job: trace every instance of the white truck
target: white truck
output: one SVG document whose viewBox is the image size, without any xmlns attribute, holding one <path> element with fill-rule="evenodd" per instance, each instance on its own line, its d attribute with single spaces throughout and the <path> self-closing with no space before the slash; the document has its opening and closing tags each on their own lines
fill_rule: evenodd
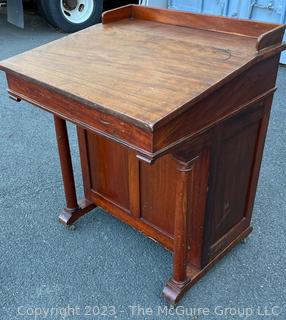
<svg viewBox="0 0 286 320">
<path fill-rule="evenodd" d="M 23 28 L 24 26 L 23 2 L 32 1 L 36 2 L 40 13 L 49 23 L 65 32 L 74 32 L 94 24 L 100 21 L 103 8 L 103 0 L 0 0 L 0 7 L 7 6 L 7 13 L 8 21 L 13 24 Z"/>
</svg>

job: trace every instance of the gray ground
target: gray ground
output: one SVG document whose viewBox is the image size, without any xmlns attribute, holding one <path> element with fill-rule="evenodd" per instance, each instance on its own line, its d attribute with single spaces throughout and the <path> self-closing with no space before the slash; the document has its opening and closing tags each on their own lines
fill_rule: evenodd
<svg viewBox="0 0 286 320">
<path fill-rule="evenodd" d="M 64 198 L 54 133 L 52 116 L 26 103 L 17 104 L 7 98 L 4 74 L 0 74 L 0 258 L 0 319 L 60 319 L 73 312 L 64 308 L 70 306 L 77 315 L 65 318 L 74 319 L 114 318 L 123 319 L 192 319 L 191 315 L 157 315 L 158 307 L 167 305 L 159 298 L 161 290 L 171 273 L 172 258 L 170 253 L 98 208 L 79 221 L 75 231 L 67 230 L 57 222 L 58 213 L 64 205 Z M 199 319 L 286 319 L 286 281 L 285 277 L 286 261 L 286 219 L 285 215 L 286 201 L 286 174 L 285 169 L 286 149 L 285 140 L 286 128 L 285 124 L 286 69 L 280 67 L 277 91 L 267 139 L 253 219 L 254 230 L 245 245 L 239 245 L 186 295 L 181 304 L 185 308 L 207 307 L 211 315 L 200 316 Z M 0 15 L 0 59 L 5 58 L 63 36 L 36 16 L 28 15 L 26 30 L 20 30 L 6 23 L 4 15 Z M 81 194 L 81 178 L 74 127 L 70 126 L 70 133 L 78 189 Z M 142 316 L 132 312 L 130 306 L 150 307 L 153 314 Z M 91 306 L 101 306 L 102 317 L 90 314 Z M 264 316 L 257 314 L 267 308 L 268 314 L 273 306 L 278 306 L 272 310 L 280 316 Z M 109 306 L 108 312 L 112 313 L 115 307 L 116 316 L 104 316 L 104 306 Z M 187 312 L 182 307 L 178 312 Z M 228 316 L 221 316 L 223 310 Z M 248 316 L 239 314 L 246 311 Z M 42 313 L 35 318 L 35 313 Z M 229 314 L 231 306 L 233 315 Z"/>
</svg>

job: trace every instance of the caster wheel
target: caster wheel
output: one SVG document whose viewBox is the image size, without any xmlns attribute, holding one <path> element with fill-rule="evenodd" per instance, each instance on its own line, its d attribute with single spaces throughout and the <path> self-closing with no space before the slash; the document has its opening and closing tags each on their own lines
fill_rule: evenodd
<svg viewBox="0 0 286 320">
<path fill-rule="evenodd" d="M 241 240 L 240 243 L 242 244 L 246 244 L 247 243 L 247 239 L 245 238 Z"/>
</svg>

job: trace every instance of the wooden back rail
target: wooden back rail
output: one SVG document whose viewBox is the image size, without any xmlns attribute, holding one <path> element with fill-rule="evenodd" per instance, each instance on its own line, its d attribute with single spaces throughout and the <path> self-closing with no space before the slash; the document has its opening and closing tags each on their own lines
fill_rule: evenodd
<svg viewBox="0 0 286 320">
<path fill-rule="evenodd" d="M 249 20 L 228 18 L 229 17 L 218 17 L 210 15 L 193 13 L 176 10 L 152 8 L 153 7 L 144 7 L 137 5 L 127 5 L 127 6 L 105 12 L 102 17 L 102 23 L 105 24 L 124 19 L 138 19 L 143 20 L 156 21 L 160 23 L 211 31 L 234 34 L 248 37 L 257 38 L 256 49 L 259 51 L 268 47 L 280 44 L 285 31 L 285 25 L 268 23 L 263 23 Z"/>
</svg>

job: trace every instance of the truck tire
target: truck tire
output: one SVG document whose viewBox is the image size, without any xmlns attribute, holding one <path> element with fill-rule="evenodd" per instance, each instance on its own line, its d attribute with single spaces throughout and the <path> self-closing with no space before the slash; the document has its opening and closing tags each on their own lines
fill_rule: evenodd
<svg viewBox="0 0 286 320">
<path fill-rule="evenodd" d="M 103 8 L 103 0 L 38 0 L 39 11 L 49 23 L 67 33 L 75 32 L 100 22 L 102 12 Z"/>
<path fill-rule="evenodd" d="M 37 7 L 40 14 L 47 22 L 53 25 L 54 25 L 54 22 L 52 22 L 47 11 L 46 12 L 45 0 L 37 0 Z"/>
</svg>

